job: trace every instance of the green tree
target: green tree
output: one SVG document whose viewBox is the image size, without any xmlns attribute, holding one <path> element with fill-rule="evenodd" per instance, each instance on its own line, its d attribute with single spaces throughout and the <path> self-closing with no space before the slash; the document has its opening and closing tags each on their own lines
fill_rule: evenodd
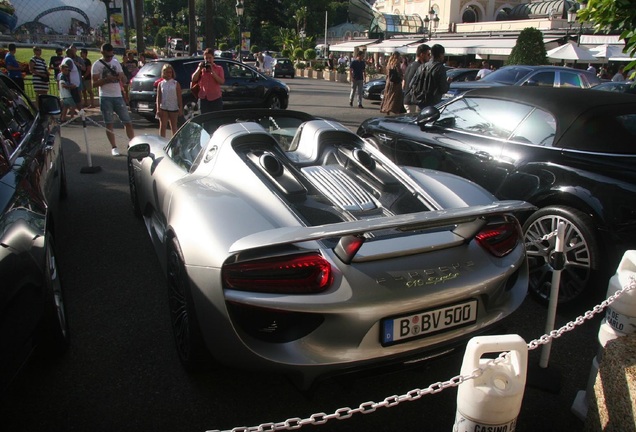
<svg viewBox="0 0 636 432">
<path fill-rule="evenodd" d="M 526 28 L 520 32 L 520 33 L 508 59 L 506 64 L 511 65 L 519 64 L 532 65 L 542 65 L 548 63 L 546 51 L 543 39 L 543 35 L 541 31 L 535 28 Z"/>
<path fill-rule="evenodd" d="M 625 41 L 625 52 L 633 56 L 636 52 L 636 11 L 633 0 L 588 0 L 586 8 L 579 10 L 578 15 L 578 19 L 586 22 L 588 21 L 592 23 L 597 32 L 604 31 L 621 31 L 620 38 Z M 626 69 L 636 66 L 636 62 L 631 62 Z"/>
<path fill-rule="evenodd" d="M 302 48 L 298 47 L 293 50 L 292 56 L 294 60 L 299 61 L 303 59 L 304 57 L 304 52 Z"/>
<path fill-rule="evenodd" d="M 159 29 L 155 38 L 155 45 L 159 47 L 164 47 L 168 44 L 166 39 L 169 35 L 171 37 L 176 36 L 176 30 L 170 26 L 164 26 Z"/>
</svg>

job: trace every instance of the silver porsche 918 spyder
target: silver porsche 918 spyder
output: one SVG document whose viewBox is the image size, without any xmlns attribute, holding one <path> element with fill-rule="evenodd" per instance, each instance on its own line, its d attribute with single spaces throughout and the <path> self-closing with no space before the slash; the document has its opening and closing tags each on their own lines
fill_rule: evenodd
<svg viewBox="0 0 636 432">
<path fill-rule="evenodd" d="M 129 184 L 134 212 L 143 219 L 167 278 L 172 326 L 180 360 L 188 370 L 197 370 L 217 363 L 253 369 L 266 369 L 291 375 L 305 389 L 320 377 L 379 366 L 393 365 L 435 356 L 460 346 L 473 336 L 490 330 L 519 307 L 527 292 L 528 270 L 517 213 L 531 210 L 533 206 L 521 201 L 500 202 L 481 187 L 453 175 L 431 170 L 396 166 L 372 146 L 337 122 L 316 118 L 301 112 L 262 109 L 225 111 L 198 116 L 187 122 L 171 140 L 149 135 L 134 137 L 128 149 Z"/>
</svg>

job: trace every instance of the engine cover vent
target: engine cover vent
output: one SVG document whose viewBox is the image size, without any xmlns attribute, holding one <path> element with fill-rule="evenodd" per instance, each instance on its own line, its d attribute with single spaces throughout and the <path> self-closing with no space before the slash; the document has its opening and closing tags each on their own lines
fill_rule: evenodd
<svg viewBox="0 0 636 432">
<path fill-rule="evenodd" d="M 352 211 L 352 212 L 373 210 L 377 208 L 372 196 L 365 190 L 339 166 L 314 166 L 301 168 L 301 170 L 308 180 L 335 205 L 346 211 Z"/>
</svg>

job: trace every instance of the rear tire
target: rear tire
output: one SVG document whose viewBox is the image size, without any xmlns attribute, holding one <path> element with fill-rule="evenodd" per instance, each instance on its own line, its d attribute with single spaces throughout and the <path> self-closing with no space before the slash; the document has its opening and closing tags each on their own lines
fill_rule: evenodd
<svg viewBox="0 0 636 432">
<path fill-rule="evenodd" d="M 193 302 L 189 279 L 187 274 L 180 247 L 177 240 L 173 238 L 168 250 L 167 277 L 171 324 L 179 358 L 185 369 L 191 372 L 201 372 L 209 370 L 215 363 L 205 346 Z"/>
<path fill-rule="evenodd" d="M 543 208 L 532 214 L 524 224 L 523 228 L 530 271 L 529 291 L 543 302 L 548 302 L 550 296 L 552 275 L 553 271 L 549 263 L 556 246 L 556 235 L 549 239 L 541 241 L 543 237 L 555 231 L 560 221 L 565 224 L 564 250 L 565 256 L 565 266 L 561 274 L 559 289 L 558 304 L 565 304 L 580 300 L 594 287 L 596 278 L 599 272 L 601 255 L 595 233 L 594 225 L 591 217 L 581 211 L 566 207 L 555 206 Z"/>
</svg>

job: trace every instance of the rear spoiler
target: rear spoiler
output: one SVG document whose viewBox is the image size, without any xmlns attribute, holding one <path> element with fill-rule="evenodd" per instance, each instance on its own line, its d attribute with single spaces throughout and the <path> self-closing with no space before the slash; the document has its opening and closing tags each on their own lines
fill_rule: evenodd
<svg viewBox="0 0 636 432">
<path fill-rule="evenodd" d="M 351 237 L 360 238 L 381 230 L 394 229 L 405 231 L 428 230 L 443 227 L 449 227 L 449 231 L 464 240 L 473 238 L 486 223 L 485 218 L 493 215 L 536 210 L 535 206 L 524 201 L 509 200 L 491 203 L 493 204 L 414 213 L 375 219 L 343 222 L 334 224 L 305 227 L 283 227 L 255 233 L 244 237 L 236 241 L 230 248 L 229 253 L 238 253 L 243 251 L 265 247 L 331 238 L 340 238 L 338 249 L 346 248 L 346 244 L 351 241 Z M 345 262 L 351 262 L 357 250 L 351 254 L 347 253 L 347 259 L 341 256 Z"/>
</svg>

